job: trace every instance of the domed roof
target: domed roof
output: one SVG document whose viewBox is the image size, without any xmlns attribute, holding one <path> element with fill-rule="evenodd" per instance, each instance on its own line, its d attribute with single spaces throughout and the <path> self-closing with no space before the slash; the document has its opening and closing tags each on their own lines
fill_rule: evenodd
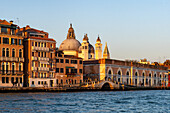
<svg viewBox="0 0 170 113">
<path fill-rule="evenodd" d="M 75 39 L 67 39 L 65 40 L 64 40 L 61 44 L 59 48 L 59 50 L 73 50 L 78 51 L 78 50 L 81 45 L 79 41 Z"/>
</svg>

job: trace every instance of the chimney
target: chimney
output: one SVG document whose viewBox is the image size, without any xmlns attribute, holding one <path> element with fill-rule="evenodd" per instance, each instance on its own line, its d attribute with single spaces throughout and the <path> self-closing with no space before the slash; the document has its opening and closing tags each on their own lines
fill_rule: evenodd
<svg viewBox="0 0 170 113">
<path fill-rule="evenodd" d="M 11 19 L 10 24 L 13 24 L 13 21 Z"/>
</svg>

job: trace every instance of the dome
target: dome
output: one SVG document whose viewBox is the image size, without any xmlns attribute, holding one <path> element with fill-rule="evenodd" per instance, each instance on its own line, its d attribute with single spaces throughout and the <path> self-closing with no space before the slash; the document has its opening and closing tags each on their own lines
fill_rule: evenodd
<svg viewBox="0 0 170 113">
<path fill-rule="evenodd" d="M 81 46 L 80 42 L 78 40 L 74 39 L 68 39 L 64 40 L 61 44 L 59 48 L 59 50 L 73 50 L 78 51 L 80 46 Z"/>
<path fill-rule="evenodd" d="M 89 53 L 94 53 L 94 48 L 90 43 L 89 46 Z"/>
</svg>

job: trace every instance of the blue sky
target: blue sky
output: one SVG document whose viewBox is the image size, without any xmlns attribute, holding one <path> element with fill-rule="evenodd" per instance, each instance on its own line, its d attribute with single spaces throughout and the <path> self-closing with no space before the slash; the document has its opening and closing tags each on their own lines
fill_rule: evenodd
<svg viewBox="0 0 170 113">
<path fill-rule="evenodd" d="M 29 25 L 32 27 L 43 30 L 49 32 L 51 38 L 54 38 L 57 42 L 58 48 L 63 40 L 65 40 L 70 23 L 72 23 L 75 30 L 76 37 L 81 43 L 84 34 L 87 33 L 91 43 L 94 45 L 98 35 L 100 36 L 103 44 L 103 49 L 106 41 L 108 44 L 111 55 L 111 58 L 118 59 L 134 59 L 138 60 L 144 58 L 146 58 L 151 61 L 163 61 L 166 59 L 170 58 L 169 46 L 170 38 L 170 0 L 50 0 L 46 1 L 38 0 L 31 0 L 27 1 L 21 0 L 0 0 L 1 5 L 0 9 L 1 11 L 0 15 L 0 19 L 13 20 L 17 24 L 22 27 Z M 16 21 L 18 17 L 19 21 Z"/>
</svg>

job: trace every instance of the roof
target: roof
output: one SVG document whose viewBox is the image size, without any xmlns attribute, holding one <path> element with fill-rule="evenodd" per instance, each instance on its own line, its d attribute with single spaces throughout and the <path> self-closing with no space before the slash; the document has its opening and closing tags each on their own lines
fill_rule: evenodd
<svg viewBox="0 0 170 113">
<path fill-rule="evenodd" d="M 25 39 L 32 39 L 45 40 L 57 42 L 53 39 L 51 38 L 46 38 L 34 37 L 29 37 Z"/>
<path fill-rule="evenodd" d="M 35 32 L 47 34 L 49 33 L 42 31 L 44 30 L 39 30 L 32 28 L 28 25 L 25 27 L 20 29 L 20 31 L 26 31 Z"/>
<path fill-rule="evenodd" d="M 110 54 L 107 46 L 107 41 L 106 43 L 103 54 Z"/>
</svg>

